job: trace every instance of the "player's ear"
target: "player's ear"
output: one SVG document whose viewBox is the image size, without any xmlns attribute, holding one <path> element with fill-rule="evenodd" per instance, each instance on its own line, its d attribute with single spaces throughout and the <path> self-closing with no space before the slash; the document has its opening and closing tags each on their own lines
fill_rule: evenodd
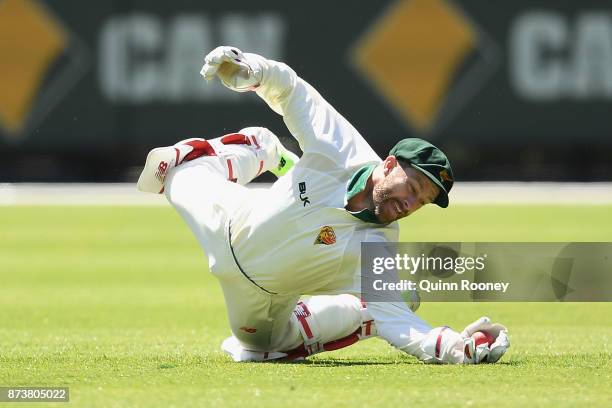
<svg viewBox="0 0 612 408">
<path fill-rule="evenodd" d="M 385 176 L 386 176 L 396 167 L 398 163 L 396 157 L 392 155 L 389 155 L 383 162 L 383 171 Z"/>
</svg>

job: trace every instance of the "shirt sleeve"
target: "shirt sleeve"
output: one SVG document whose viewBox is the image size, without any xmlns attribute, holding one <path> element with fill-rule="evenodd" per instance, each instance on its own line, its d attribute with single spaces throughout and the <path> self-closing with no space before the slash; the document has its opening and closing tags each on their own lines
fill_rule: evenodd
<svg viewBox="0 0 612 408">
<path fill-rule="evenodd" d="M 389 344 L 401 350 L 422 360 L 427 357 L 422 348 L 422 343 L 432 328 L 429 324 L 412 312 L 404 302 L 366 302 L 367 310 L 370 315 L 374 320 L 377 330 L 379 336 L 386 340 Z"/>
<path fill-rule="evenodd" d="M 393 282 L 400 281 L 396 269 L 386 270 L 383 275 L 364 274 L 360 261 L 356 275 L 360 276 L 359 284 L 362 298 L 366 304 L 367 311 L 374 321 L 379 336 L 395 347 L 422 360 L 430 358 L 423 349 L 423 343 L 432 329 L 432 326 L 415 314 L 408 305 L 401 292 L 395 291 L 382 291 L 374 290 L 374 281 L 383 277 L 385 282 Z M 369 233 L 366 237 L 366 241 L 374 245 L 385 244 L 376 250 L 376 256 L 394 257 L 397 252 L 394 244 L 398 239 L 398 227 L 394 224 L 392 228 L 385 229 L 385 233 L 380 229 Z M 365 254 L 361 252 L 360 257 Z"/>
<path fill-rule="evenodd" d="M 313 87 L 301 78 L 286 64 L 266 59 L 256 54 L 246 54 L 248 60 L 260 69 L 262 77 L 260 85 L 255 92 L 275 111 L 281 115 L 288 129 L 296 139 L 304 153 L 314 152 L 323 154 L 346 166 L 357 165 L 367 162 L 380 161 L 378 156 L 354 127 L 323 98 Z"/>
</svg>

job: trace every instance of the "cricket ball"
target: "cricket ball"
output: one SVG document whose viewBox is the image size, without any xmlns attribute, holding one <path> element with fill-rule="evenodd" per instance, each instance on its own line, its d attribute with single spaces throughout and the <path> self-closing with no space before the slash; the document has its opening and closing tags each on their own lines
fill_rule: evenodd
<svg viewBox="0 0 612 408">
<path fill-rule="evenodd" d="M 487 344 L 489 347 L 495 340 L 495 339 L 490 333 L 483 331 L 477 331 L 471 336 L 474 341 L 474 344 L 476 347 L 481 344 Z"/>
</svg>

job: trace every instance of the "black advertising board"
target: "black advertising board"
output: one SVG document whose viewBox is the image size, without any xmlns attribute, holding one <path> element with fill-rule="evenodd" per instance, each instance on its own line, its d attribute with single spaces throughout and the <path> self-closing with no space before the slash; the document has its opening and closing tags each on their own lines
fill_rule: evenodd
<svg viewBox="0 0 612 408">
<path fill-rule="evenodd" d="M 2 0 L 0 10 L 0 155 L 17 159 L 35 152 L 51 156 L 84 152 L 100 166 L 117 153 L 124 159 L 118 167 L 138 164 L 147 148 L 168 144 L 187 137 L 214 137 L 249 125 L 267 126 L 281 136 L 289 136 L 281 120 L 254 95 L 235 94 L 216 83 L 205 83 L 198 74 L 205 53 L 219 44 L 229 44 L 288 63 L 354 124 L 381 155 L 402 137 L 418 136 L 463 153 L 454 159 L 459 168 L 470 169 L 471 151 L 523 151 L 532 147 L 539 151 L 570 151 L 579 145 L 584 151 L 609 149 L 612 144 L 612 4 L 599 1 L 565 2 L 523 1 L 507 2 L 411 0 L 368 2 L 284 2 L 274 1 L 219 3 L 184 1 L 151 1 L 93 2 L 26 0 Z M 4 179 L 19 179 L 18 172 L 4 172 Z M 478 157 L 478 165 L 494 165 L 485 157 Z"/>
</svg>

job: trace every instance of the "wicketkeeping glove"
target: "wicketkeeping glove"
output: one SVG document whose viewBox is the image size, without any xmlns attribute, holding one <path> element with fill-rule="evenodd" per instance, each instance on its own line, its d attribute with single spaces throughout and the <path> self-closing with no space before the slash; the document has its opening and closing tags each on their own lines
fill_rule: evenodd
<svg viewBox="0 0 612 408">
<path fill-rule="evenodd" d="M 262 71 L 256 61 L 250 61 L 249 56 L 242 53 L 238 48 L 229 46 L 221 46 L 216 48 L 205 57 L 205 61 L 200 73 L 205 79 L 210 80 L 217 76 L 226 87 L 238 92 L 244 92 L 256 89 L 260 84 L 263 76 Z"/>
<path fill-rule="evenodd" d="M 468 325 L 461 333 L 466 342 L 465 358 L 470 362 L 475 364 L 483 362 L 494 363 L 498 361 L 505 353 L 510 346 L 507 328 L 499 323 L 492 323 L 488 317 L 483 317 Z M 475 346 L 471 336 L 478 331 L 483 331 L 492 335 L 495 340 L 490 346 L 485 343 Z"/>
</svg>

